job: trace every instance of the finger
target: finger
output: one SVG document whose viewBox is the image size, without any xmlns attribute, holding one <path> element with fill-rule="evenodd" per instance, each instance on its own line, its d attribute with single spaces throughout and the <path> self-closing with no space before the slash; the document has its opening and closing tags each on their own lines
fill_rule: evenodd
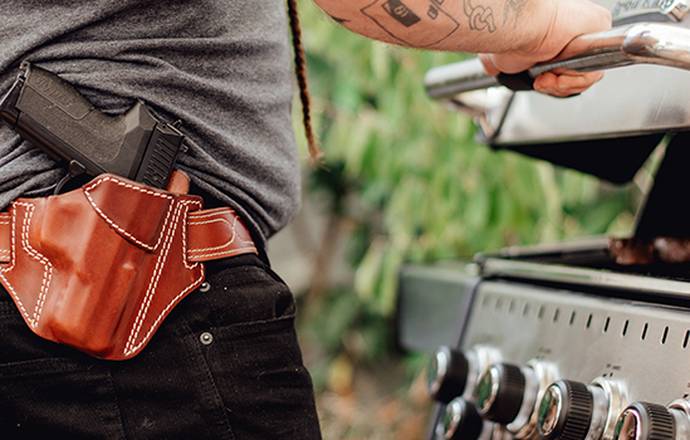
<svg viewBox="0 0 690 440">
<path fill-rule="evenodd" d="M 573 70 L 567 69 L 558 68 L 550 71 L 549 72 L 558 76 L 581 77 L 586 78 L 593 83 L 600 81 L 604 77 L 604 72 L 599 71 L 591 72 L 581 72 Z"/>
<path fill-rule="evenodd" d="M 603 75 L 599 72 L 589 74 L 582 74 L 575 76 L 563 75 L 557 76 L 557 88 L 564 91 L 571 92 L 576 90 L 580 93 L 589 88 L 602 79 Z"/>
<path fill-rule="evenodd" d="M 574 89 L 587 88 L 591 86 L 594 82 L 589 77 L 585 76 L 558 75 L 556 81 L 556 88 L 562 90 L 569 90 Z"/>
<path fill-rule="evenodd" d="M 591 80 L 593 84 L 602 80 L 604 76 L 604 72 L 590 72 L 585 74 L 587 78 Z"/>
<path fill-rule="evenodd" d="M 569 93 L 575 90 L 581 91 L 585 90 L 602 79 L 603 75 L 601 72 L 579 73 L 575 72 L 573 76 L 565 74 L 559 75 L 552 72 L 546 72 L 535 79 L 534 88 L 539 91 L 551 94 L 556 91 L 561 91 L 558 93 Z"/>
<path fill-rule="evenodd" d="M 552 73 L 545 73 L 536 78 L 534 84 L 535 90 L 548 95 L 559 97 L 565 97 L 575 95 L 586 91 L 595 81 L 600 75 L 595 76 L 591 81 L 586 78 L 579 78 L 573 81 L 573 78 L 565 79 Z"/>
<path fill-rule="evenodd" d="M 590 87 L 583 87 L 579 88 L 575 87 L 576 88 L 564 89 L 560 89 L 556 91 L 553 95 L 555 96 L 562 97 L 570 97 L 576 95 L 578 95 L 586 91 Z"/>
<path fill-rule="evenodd" d="M 558 89 L 543 90 L 541 93 L 551 96 L 561 98 L 571 97 L 577 95 L 578 95 L 587 90 L 587 88 L 576 88 L 572 89 L 566 90 Z"/>
<path fill-rule="evenodd" d="M 557 77 L 554 73 L 550 72 L 546 72 L 535 78 L 533 85 L 534 89 L 542 93 L 548 93 L 553 90 L 557 90 Z"/>
<path fill-rule="evenodd" d="M 558 87 L 544 88 L 541 92 L 552 96 L 559 97 L 567 97 L 580 94 L 586 91 L 591 86 L 587 85 L 588 86 L 576 87 L 570 87 L 566 88 Z"/>
</svg>

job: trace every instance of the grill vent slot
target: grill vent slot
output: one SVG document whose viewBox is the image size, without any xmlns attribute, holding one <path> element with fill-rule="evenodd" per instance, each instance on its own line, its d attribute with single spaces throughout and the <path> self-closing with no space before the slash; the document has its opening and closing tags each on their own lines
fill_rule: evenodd
<svg viewBox="0 0 690 440">
<path fill-rule="evenodd" d="M 661 340 L 661 343 L 662 345 L 666 343 L 668 336 L 669 332 L 669 328 L 667 325 L 664 329 Z"/>
</svg>

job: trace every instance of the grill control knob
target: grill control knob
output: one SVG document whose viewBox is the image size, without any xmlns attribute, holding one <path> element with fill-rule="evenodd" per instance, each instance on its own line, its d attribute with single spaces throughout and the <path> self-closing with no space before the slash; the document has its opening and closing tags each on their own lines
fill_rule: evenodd
<svg viewBox="0 0 690 440">
<path fill-rule="evenodd" d="M 626 408 L 619 417 L 615 427 L 614 436 L 614 440 L 681 440 L 676 435 L 675 420 L 669 409 L 661 405 L 644 402 L 635 402 Z"/>
<path fill-rule="evenodd" d="M 448 403 L 456 397 L 462 395 L 466 387 L 470 368 L 467 357 L 461 352 L 450 348 L 446 346 L 441 346 L 432 357 L 429 365 L 427 369 L 428 375 L 428 386 L 430 395 L 436 400 L 443 403 Z"/>
<path fill-rule="evenodd" d="M 468 400 L 472 397 L 479 376 L 490 364 L 500 359 L 500 354 L 495 350 L 485 346 L 476 346 L 464 353 L 446 346 L 441 346 L 432 357 L 427 369 L 428 389 L 432 398 L 443 403 L 448 403 L 455 398 L 461 396 Z"/>
<path fill-rule="evenodd" d="M 590 429 L 594 406 L 594 398 L 592 393 L 585 384 L 566 380 L 559 380 L 548 387 L 543 396 L 538 411 L 537 427 L 542 437 L 547 440 L 561 439 L 566 440 L 585 440 Z"/>
<path fill-rule="evenodd" d="M 468 402 L 461 398 L 456 398 L 447 405 L 442 421 L 442 427 L 443 429 L 442 438 L 448 440 L 477 440 L 482 433 L 484 426 L 484 422 L 473 404 Z"/>
<path fill-rule="evenodd" d="M 608 393 L 599 385 L 586 385 L 582 383 L 565 380 L 560 380 L 553 383 L 546 389 L 539 405 L 537 421 L 537 427 L 542 438 L 549 440 L 561 439 L 566 440 L 580 440 L 601 438 L 605 428 L 610 406 L 610 399 Z"/>
<path fill-rule="evenodd" d="M 533 360 L 523 367 L 502 363 L 497 363 L 490 366 L 481 378 L 475 392 L 475 402 L 480 413 L 486 419 L 502 425 L 517 439 L 529 439 L 536 435 L 537 412 L 535 408 L 547 387 L 558 378 L 558 372 L 552 364 L 537 360 Z"/>
<path fill-rule="evenodd" d="M 516 419 L 520 412 L 522 405 L 527 384 L 527 380 L 521 368 L 511 364 L 499 363 L 491 365 L 480 379 L 476 391 L 476 403 L 480 414 L 487 419 L 500 424 L 506 425 Z"/>
</svg>

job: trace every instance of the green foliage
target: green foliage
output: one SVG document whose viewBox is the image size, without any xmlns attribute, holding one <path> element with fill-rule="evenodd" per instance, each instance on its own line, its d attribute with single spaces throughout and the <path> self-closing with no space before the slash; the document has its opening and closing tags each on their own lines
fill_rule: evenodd
<svg viewBox="0 0 690 440">
<path fill-rule="evenodd" d="M 617 189 L 603 186 L 595 179 L 510 153 L 497 153 L 475 143 L 473 127 L 469 119 L 429 99 L 422 86 L 424 75 L 428 68 L 463 59 L 461 54 L 427 52 L 391 47 L 353 34 L 336 24 L 309 2 L 301 2 L 316 122 L 326 155 L 327 167 L 337 171 L 337 176 L 330 180 L 321 176 L 313 181 L 327 191 L 330 183 L 338 213 L 356 220 L 357 228 L 352 245 L 352 262 L 356 270 L 355 288 L 365 308 L 378 315 L 388 316 L 394 308 L 398 268 L 404 261 L 423 262 L 470 257 L 474 253 L 508 245 L 536 243 L 610 231 L 613 226 L 619 230 L 629 228 L 635 195 L 628 189 Z M 349 316 L 342 312 L 345 320 L 331 331 L 336 333 L 344 331 Z"/>
</svg>

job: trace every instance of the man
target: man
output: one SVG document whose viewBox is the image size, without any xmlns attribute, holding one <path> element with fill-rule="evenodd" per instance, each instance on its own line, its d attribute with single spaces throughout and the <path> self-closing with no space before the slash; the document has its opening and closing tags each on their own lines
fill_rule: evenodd
<svg viewBox="0 0 690 440">
<path fill-rule="evenodd" d="M 292 83 L 287 18 L 283 2 L 276 0 L 90 0 L 5 0 L 0 5 L 3 25 L 0 29 L 0 90 L 8 91 L 22 60 L 61 75 L 104 112 L 119 115 L 140 98 L 162 118 L 182 121 L 187 147 L 177 166 L 191 177 L 190 193 L 203 197 L 205 208 L 232 207 L 252 234 L 255 246 L 263 250 L 267 239 L 286 224 L 298 208 L 299 171 L 291 124 Z M 41 339 L 30 330 L 8 291 L 0 290 L 0 437 L 5 438 L 31 438 L 45 434 L 60 438 L 312 439 L 320 437 L 310 378 L 303 365 L 293 326 L 294 303 L 290 292 L 261 256 L 247 254 L 206 262 L 206 282 L 174 308 L 145 349 L 132 359 L 120 362 L 99 360 L 66 346 Z M 577 35 L 610 27 L 609 12 L 585 0 L 316 0 L 331 17 L 358 33 L 392 43 L 431 49 L 490 53 L 483 58 L 490 72 L 515 72 L 556 55 Z M 8 209 L 17 197 L 46 197 L 65 173 L 64 168 L 4 125 L 0 127 L 0 209 Z M 544 74 L 534 83 L 538 90 L 558 96 L 581 92 L 598 80 L 601 75 L 561 72 Z"/>
</svg>

